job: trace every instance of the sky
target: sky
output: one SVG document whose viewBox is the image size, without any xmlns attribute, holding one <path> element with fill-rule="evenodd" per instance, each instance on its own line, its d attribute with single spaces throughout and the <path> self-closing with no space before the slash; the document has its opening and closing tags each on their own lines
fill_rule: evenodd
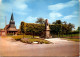
<svg viewBox="0 0 80 57">
<path fill-rule="evenodd" d="M 20 25 L 21 21 L 23 21 L 27 23 L 35 23 L 37 19 L 38 18 L 43 17 L 41 18 L 48 19 L 48 22 L 51 23 L 56 21 L 57 20 L 66 21 L 67 23 L 71 23 L 75 25 L 75 28 L 76 30 L 79 25 L 79 20 L 80 22 L 79 17 L 79 2 L 80 0 L 0 0 L 0 28 L 4 28 L 5 26 L 5 17 L 7 21 L 6 21 L 8 25 L 11 17 L 12 11 L 13 13 L 15 24 L 17 28 L 18 29 Z"/>
</svg>

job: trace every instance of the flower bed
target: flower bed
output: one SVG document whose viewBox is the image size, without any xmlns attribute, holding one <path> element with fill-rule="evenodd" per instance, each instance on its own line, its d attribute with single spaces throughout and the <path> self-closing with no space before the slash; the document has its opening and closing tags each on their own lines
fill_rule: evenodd
<svg viewBox="0 0 80 57">
<path fill-rule="evenodd" d="M 21 41 L 25 43 L 31 44 L 35 42 L 39 42 L 36 44 L 49 44 L 50 42 L 46 40 L 42 39 L 30 38 L 29 38 L 25 40 L 25 38 L 21 39 Z"/>
<path fill-rule="evenodd" d="M 46 40 L 40 38 L 36 38 L 38 36 L 35 36 L 35 38 L 32 38 L 30 35 L 24 35 L 24 39 L 22 35 L 17 35 L 19 36 L 13 36 L 12 38 L 16 40 L 20 41 L 24 43 L 33 44 L 35 42 L 37 42 L 37 44 L 50 44 L 50 42 Z"/>
</svg>

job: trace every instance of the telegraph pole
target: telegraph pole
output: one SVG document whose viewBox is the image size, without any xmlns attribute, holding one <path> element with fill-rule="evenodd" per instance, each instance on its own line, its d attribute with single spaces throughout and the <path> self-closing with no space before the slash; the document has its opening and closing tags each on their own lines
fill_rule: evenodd
<svg viewBox="0 0 80 57">
<path fill-rule="evenodd" d="M 7 35 L 6 27 L 7 23 L 6 20 L 7 22 L 6 17 L 5 15 L 5 35 Z"/>
<path fill-rule="evenodd" d="M 6 19 L 6 15 L 5 18 L 5 27 L 7 24 Z"/>
</svg>

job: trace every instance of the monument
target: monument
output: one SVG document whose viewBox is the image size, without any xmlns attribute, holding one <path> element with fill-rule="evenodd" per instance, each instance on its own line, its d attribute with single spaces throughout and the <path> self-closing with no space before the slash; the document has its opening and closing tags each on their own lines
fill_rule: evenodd
<svg viewBox="0 0 80 57">
<path fill-rule="evenodd" d="M 50 33 L 49 22 L 48 24 L 48 19 L 46 19 L 45 22 L 45 38 L 50 38 L 51 37 Z"/>
</svg>

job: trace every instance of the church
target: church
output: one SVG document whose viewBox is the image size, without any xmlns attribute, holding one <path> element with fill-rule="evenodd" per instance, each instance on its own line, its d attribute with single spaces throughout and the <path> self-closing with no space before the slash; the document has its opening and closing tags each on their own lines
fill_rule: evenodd
<svg viewBox="0 0 80 57">
<path fill-rule="evenodd" d="M 15 22 L 13 16 L 13 12 L 11 15 L 10 21 L 8 25 L 6 25 L 4 29 L 0 30 L 0 35 L 3 36 L 10 34 L 13 35 L 17 35 L 18 30 L 16 29 Z"/>
<path fill-rule="evenodd" d="M 14 35 L 17 35 L 17 31 L 19 30 L 16 29 L 15 22 L 13 17 L 13 13 L 12 12 L 9 24 L 5 26 L 4 30 L 6 30 L 6 34 L 10 34 L 10 33 Z"/>
</svg>

